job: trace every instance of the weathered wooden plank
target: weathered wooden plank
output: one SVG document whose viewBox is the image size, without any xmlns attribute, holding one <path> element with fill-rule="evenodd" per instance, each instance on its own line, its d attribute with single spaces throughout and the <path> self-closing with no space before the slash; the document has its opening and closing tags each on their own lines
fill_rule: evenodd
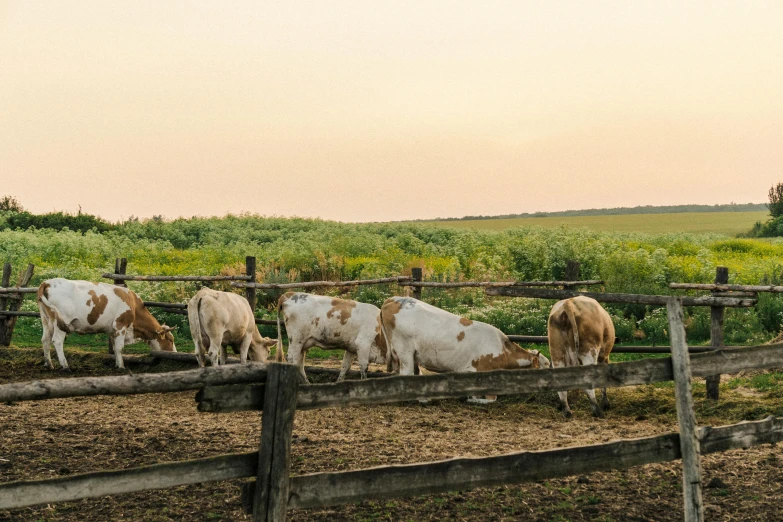
<svg viewBox="0 0 783 522">
<path fill-rule="evenodd" d="M 467 281 L 447 282 L 419 282 L 414 280 L 409 282 L 401 283 L 401 286 L 443 288 L 497 287 L 553 287 L 576 286 L 604 285 L 604 280 L 547 281 L 518 281 L 496 282 Z"/>
<path fill-rule="evenodd" d="M 712 284 L 678 283 L 670 283 L 668 288 L 677 289 L 702 290 L 724 292 L 749 292 L 758 293 L 762 292 L 783 293 L 783 286 L 769 285 L 751 285 L 729 284 L 718 283 Z"/>
<path fill-rule="evenodd" d="M 264 395 L 264 412 L 262 418 L 261 442 L 258 457 L 256 488 L 253 505 L 253 522 L 263 522 L 268 521 L 281 522 L 285 520 L 289 497 L 291 442 L 299 377 L 298 369 L 293 365 L 281 363 L 272 363 L 270 367 Z"/>
<path fill-rule="evenodd" d="M 262 382 L 266 379 L 267 367 L 262 363 L 251 363 L 243 365 L 231 365 L 157 374 L 143 374 L 120 376 L 64 378 L 5 384 L 0 386 L 0 402 L 34 400 L 81 396 L 110 395 L 174 392 L 197 389 L 209 385 L 215 385 Z"/>
<path fill-rule="evenodd" d="M 289 509 L 311 508 L 365 501 L 436 493 L 534 481 L 601 471 L 617 470 L 640 465 L 675 460 L 681 457 L 678 433 L 593 445 L 542 451 L 514 453 L 495 457 L 475 458 L 459 458 L 429 463 L 386 466 L 353 471 L 318 473 L 292 477 Z M 772 417 L 764 420 L 714 428 L 704 428 L 700 433 L 703 453 L 710 453 L 739 448 L 747 448 L 758 444 L 780 442 L 783 438 L 783 420 Z"/>
<path fill-rule="evenodd" d="M 254 476 L 258 462 L 258 452 L 228 455 L 171 463 L 165 463 L 123 470 L 97 472 L 52 479 L 24 482 L 15 482 L 0 484 L 0 509 L 8 509 L 110 495 L 157 489 L 161 489 L 184 485 Z"/>
<path fill-rule="evenodd" d="M 25 311 L 0 311 L 0 316 L 15 317 L 34 317 L 39 318 L 40 316 L 39 312 Z"/>
<path fill-rule="evenodd" d="M 253 256 L 246 256 L 246 275 L 249 281 L 254 282 L 256 281 L 256 258 Z M 256 296 L 256 288 L 252 287 L 245 288 L 245 296 L 250 306 L 251 310 L 255 310 L 257 301 Z"/>
<path fill-rule="evenodd" d="M 600 302 L 609 303 L 639 304 L 659 306 L 666 306 L 667 300 L 669 296 L 657 295 L 627 294 L 596 292 L 584 292 L 569 290 L 553 290 L 538 288 L 501 287 L 490 287 L 485 290 L 486 295 L 550 299 L 565 299 L 581 295 L 593 298 Z M 752 307 L 756 304 L 756 299 L 703 296 L 698 297 L 682 297 L 683 306 L 714 306 L 737 307 Z"/>
<path fill-rule="evenodd" d="M 16 314 L 11 314 L 6 316 L 4 329 L 0 330 L 0 345 L 6 346 L 10 346 L 17 319 L 20 316 Z M 26 287 L 32 278 L 34 271 L 34 264 L 28 264 L 25 271 L 19 275 L 17 287 Z M 20 310 L 22 303 L 21 299 L 11 300 L 7 308 L 7 312 L 17 312 Z"/>
<path fill-rule="evenodd" d="M 392 277 L 367 280 L 337 281 L 317 281 L 290 283 L 248 283 L 242 282 L 232 283 L 231 286 L 239 288 L 274 289 L 316 288 L 319 287 L 339 287 L 391 283 L 402 283 L 412 280 L 407 276 Z"/>
<path fill-rule="evenodd" d="M 196 276 L 184 275 L 165 276 L 155 275 L 132 275 L 109 273 L 105 273 L 100 277 L 108 279 L 126 281 L 215 281 L 249 281 L 249 277 L 245 275 L 219 276 L 195 275 Z"/>
<path fill-rule="evenodd" d="M 710 328 L 711 347 L 718 348 L 723 346 L 723 328 L 725 311 L 724 307 L 714 306 L 711 309 L 711 330 Z M 717 374 L 706 377 L 706 395 L 708 399 L 715 400 L 719 400 L 719 393 L 720 375 Z M 729 273 L 727 267 L 716 267 L 716 271 L 715 284 L 724 284 L 728 282 Z M 713 291 L 713 296 L 716 295 Z"/>
<path fill-rule="evenodd" d="M 420 267 L 415 267 L 411 269 L 411 274 L 412 278 L 411 285 L 413 288 L 413 295 L 412 297 L 418 300 L 421 300 L 422 292 L 422 286 L 420 286 L 416 283 L 421 283 L 423 278 L 423 269 Z"/>
<path fill-rule="evenodd" d="M 424 399 L 442 399 L 481 395 L 498 395 L 626 386 L 673 380 L 671 357 L 610 364 L 540 370 L 498 370 L 489 372 L 411 376 L 396 376 L 358 381 L 344 381 L 339 383 L 303 385 L 299 387 L 297 407 L 303 409 L 358 406 Z M 747 369 L 763 369 L 783 366 L 783 344 L 747 348 L 725 349 L 694 355 L 692 359 L 692 375 L 702 377 L 720 372 L 734 373 Z M 224 389 L 208 385 L 199 395 L 200 411 L 239 411 L 260 409 L 259 391 L 240 391 L 240 386 Z"/>
<path fill-rule="evenodd" d="M 697 435 L 697 428 L 692 393 L 690 360 L 686 344 L 683 312 L 680 298 L 672 297 L 667 306 L 667 312 L 669 323 L 669 332 L 672 348 L 672 363 L 675 385 L 675 395 L 679 428 L 679 439 L 683 469 L 684 516 L 685 522 L 703 522 L 704 518 L 701 484 L 701 474 L 700 447 Z"/>
<path fill-rule="evenodd" d="M 15 287 L 4 287 L 0 288 L 0 295 L 12 294 L 11 296 L 7 296 L 2 298 L 9 299 L 14 298 L 13 294 L 31 294 L 37 293 L 39 287 L 21 287 L 17 286 Z"/>
</svg>

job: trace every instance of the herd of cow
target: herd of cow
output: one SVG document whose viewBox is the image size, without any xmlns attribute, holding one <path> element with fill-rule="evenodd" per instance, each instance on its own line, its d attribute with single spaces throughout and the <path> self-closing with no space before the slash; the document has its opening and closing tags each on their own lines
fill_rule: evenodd
<svg viewBox="0 0 783 522">
<path fill-rule="evenodd" d="M 199 363 L 203 367 L 208 357 L 213 366 L 224 364 L 228 345 L 240 355 L 240 361 L 267 361 L 272 346 L 277 346 L 276 359 L 281 362 L 283 354 L 280 323 L 282 317 L 288 336 L 287 362 L 297 365 L 305 382 L 304 359 L 309 348 L 339 349 L 345 351 L 338 381 L 344 378 L 354 359 L 358 359 L 361 375 L 365 379 L 369 362 L 380 364 L 402 375 L 414 375 L 420 367 L 432 372 L 474 372 L 501 369 L 550 368 L 550 360 L 537 351 L 521 348 L 494 326 L 464 318 L 409 297 L 391 297 L 379 308 L 371 304 L 313 294 L 288 292 L 279 298 L 277 310 L 278 339 L 265 338 L 259 334 L 250 305 L 240 295 L 203 288 L 187 304 L 189 325 Z M 38 289 L 37 300 L 43 327 L 42 340 L 45 364 L 53 369 L 50 352 L 53 343 L 61 367 L 67 371 L 68 366 L 63 350 L 63 341 L 68 333 L 108 333 L 119 368 L 124 368 L 122 349 L 125 344 L 144 341 L 154 350 L 176 351 L 171 327 L 159 324 L 136 294 L 127 288 L 108 284 L 58 278 L 42 282 Z M 557 302 L 549 315 L 548 331 L 551 365 L 556 368 L 608 362 L 615 338 L 614 326 L 607 312 L 593 299 L 581 296 Z M 608 405 L 605 388 L 600 407 L 593 389 L 585 390 L 592 404 L 594 415 L 599 416 Z M 561 406 L 566 417 L 571 415 L 566 392 L 559 392 Z M 495 400 L 471 398 L 479 402 Z"/>
</svg>

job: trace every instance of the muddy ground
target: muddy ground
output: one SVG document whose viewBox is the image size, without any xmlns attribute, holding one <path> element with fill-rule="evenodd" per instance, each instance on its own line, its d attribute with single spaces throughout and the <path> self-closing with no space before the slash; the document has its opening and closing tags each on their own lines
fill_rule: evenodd
<svg viewBox="0 0 783 522">
<path fill-rule="evenodd" d="M 672 386 L 662 385 L 609 390 L 613 406 L 604 419 L 592 419 L 584 393 L 573 394 L 574 419 L 566 421 L 558 414 L 556 394 L 510 396 L 490 405 L 472 405 L 460 400 L 437 401 L 427 405 L 414 404 L 296 412 L 292 472 L 296 474 L 443 459 L 460 456 L 490 456 L 514 451 L 556 448 L 665 433 L 677 430 Z M 133 396 L 82 398 L 0 404 L 0 482 L 42 479 L 86 472 L 126 468 L 258 449 L 261 413 L 198 414 L 192 392 Z M 494 488 L 290 512 L 291 521 L 360 520 L 542 520 L 666 521 L 682 519 L 681 471 L 679 461 L 621 471 Z M 251 520 L 240 508 L 239 491 L 242 479 L 13 510 L 0 510 L 0 521 L 84 521 L 137 520 L 152 521 Z M 779 447 L 767 445 L 704 457 L 704 500 L 706 520 L 783 520 L 783 453 Z M 699 423 L 718 425 L 781 413 L 780 396 L 741 389 L 725 390 L 719 405 L 702 400 L 703 388 L 695 385 Z M 53 377 L 52 373 L 40 367 L 38 350 L 16 349 L 12 356 L 0 354 L 0 383 Z M 83 357 L 68 355 L 75 376 L 119 374 L 117 370 Z M 322 363 L 336 368 L 338 359 Z M 172 369 L 161 365 L 152 371 Z"/>
</svg>

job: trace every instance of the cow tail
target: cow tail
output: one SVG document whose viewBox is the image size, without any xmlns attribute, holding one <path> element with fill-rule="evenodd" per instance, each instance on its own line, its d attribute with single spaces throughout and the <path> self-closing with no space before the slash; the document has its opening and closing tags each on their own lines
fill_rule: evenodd
<svg viewBox="0 0 783 522">
<path fill-rule="evenodd" d="M 569 301 L 564 305 L 564 314 L 566 315 L 572 329 L 574 341 L 574 351 L 566 350 L 566 357 L 568 358 L 567 365 L 571 367 L 579 366 L 580 365 L 578 357 L 580 344 L 578 327 L 574 312 L 573 304 Z"/>
<path fill-rule="evenodd" d="M 44 307 L 50 310 L 54 316 L 56 326 L 65 332 L 70 333 L 68 326 L 62 318 L 58 310 L 46 297 L 43 292 L 42 287 L 39 287 L 37 295 L 39 303 L 39 313 L 43 324 L 47 324 L 51 320 L 50 315 L 45 312 Z"/>
<path fill-rule="evenodd" d="M 380 307 L 379 318 L 381 330 L 381 334 L 384 339 L 386 345 L 387 351 L 386 364 L 387 368 L 387 372 L 391 372 L 393 368 L 393 361 L 394 351 L 392 347 L 391 340 L 387 333 L 385 326 L 383 315 L 383 307 Z"/>
<path fill-rule="evenodd" d="M 201 354 L 201 357 L 206 357 L 207 353 L 203 345 L 202 338 L 201 319 L 200 314 L 201 304 L 203 297 L 199 297 L 197 304 L 195 313 L 192 318 L 188 317 L 189 321 L 192 321 L 191 328 L 191 334 L 196 333 L 193 337 L 194 346 L 197 352 Z"/>
<path fill-rule="evenodd" d="M 283 362 L 283 346 L 281 330 L 281 322 L 280 315 L 281 313 L 282 299 L 279 299 L 277 306 L 277 342 L 275 358 L 276 362 Z"/>
</svg>

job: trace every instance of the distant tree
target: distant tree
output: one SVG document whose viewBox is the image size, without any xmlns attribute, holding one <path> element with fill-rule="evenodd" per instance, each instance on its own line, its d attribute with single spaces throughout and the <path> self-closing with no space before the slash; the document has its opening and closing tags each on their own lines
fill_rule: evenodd
<svg viewBox="0 0 783 522">
<path fill-rule="evenodd" d="M 783 216 L 783 183 L 776 183 L 778 184 L 770 188 L 768 196 L 769 200 L 767 207 L 772 217 L 775 218 Z"/>
<path fill-rule="evenodd" d="M 0 198 L 0 211 L 21 212 L 25 211 L 21 204 L 16 198 L 12 196 L 7 195 Z"/>
</svg>

